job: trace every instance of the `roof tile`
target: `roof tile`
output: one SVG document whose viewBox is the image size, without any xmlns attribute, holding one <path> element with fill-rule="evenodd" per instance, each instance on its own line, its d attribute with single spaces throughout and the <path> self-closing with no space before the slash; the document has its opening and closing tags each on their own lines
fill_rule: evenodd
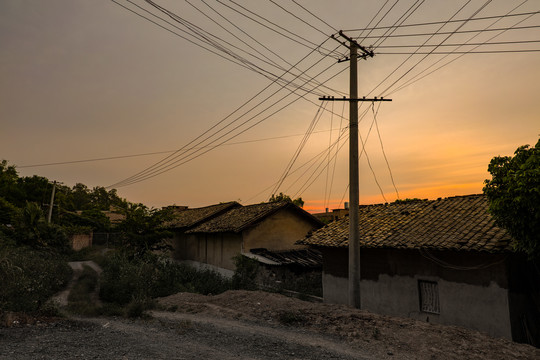
<svg viewBox="0 0 540 360">
<path fill-rule="evenodd" d="M 512 251 L 512 238 L 505 230 L 496 226 L 494 221 L 488 212 L 488 205 L 487 198 L 483 195 L 469 195 L 433 200 L 363 206 L 359 210 L 360 241 L 362 247 L 386 247 L 410 249 L 418 249 L 423 248 L 488 251 L 493 252 Z M 300 244 L 330 247 L 348 247 L 349 217 L 333 222 L 318 230 L 299 242 Z"/>
</svg>

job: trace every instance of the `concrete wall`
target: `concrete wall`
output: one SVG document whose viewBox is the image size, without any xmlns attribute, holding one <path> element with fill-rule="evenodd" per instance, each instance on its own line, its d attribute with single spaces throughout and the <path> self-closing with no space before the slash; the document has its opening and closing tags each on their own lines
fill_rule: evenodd
<svg viewBox="0 0 540 360">
<path fill-rule="evenodd" d="M 244 242 L 244 252 L 248 252 L 252 248 L 265 248 L 273 251 L 297 249 L 305 248 L 305 246 L 294 245 L 295 242 L 305 237 L 309 231 L 314 230 L 314 225 L 305 218 L 300 216 L 295 212 L 288 209 L 282 209 L 266 218 L 254 227 L 248 229 L 243 232 Z"/>
<path fill-rule="evenodd" d="M 380 314 L 406 317 L 443 324 L 463 326 L 481 331 L 493 336 L 512 339 L 508 293 L 508 289 L 503 286 L 508 283 L 504 280 L 506 272 L 505 264 L 500 262 L 500 256 L 494 255 L 478 256 L 474 254 L 436 253 L 437 258 L 444 258 L 448 264 L 453 258 L 457 263 L 466 263 L 472 266 L 473 260 L 477 265 L 494 264 L 487 268 L 466 271 L 444 268 L 414 251 L 382 249 L 364 249 L 361 256 L 361 300 L 362 308 Z M 347 270 L 348 264 L 347 249 L 330 249 L 323 252 L 324 259 L 323 288 L 324 301 L 331 303 L 348 303 L 348 287 Z M 419 281 L 437 282 L 439 305 L 440 309 L 439 314 L 422 312 L 420 306 Z M 473 259 L 465 259 L 469 254 Z"/>
</svg>

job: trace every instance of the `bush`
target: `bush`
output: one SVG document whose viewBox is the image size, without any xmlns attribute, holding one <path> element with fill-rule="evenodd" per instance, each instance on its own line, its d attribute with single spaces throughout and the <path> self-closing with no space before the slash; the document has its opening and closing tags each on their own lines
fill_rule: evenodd
<svg viewBox="0 0 540 360">
<path fill-rule="evenodd" d="M 72 270 L 64 259 L 56 253 L 48 251 L 40 251 L 33 249 L 20 247 L 15 249 L 5 249 L 0 252 L 0 309 L 6 311 L 35 312 L 41 310 L 49 298 L 66 286 L 71 277 Z"/>
<path fill-rule="evenodd" d="M 236 269 L 232 278 L 232 289 L 257 290 L 258 288 L 257 281 L 257 277 L 259 273 L 259 263 L 255 260 L 242 255 L 238 255 L 233 258 L 233 260 Z"/>
<path fill-rule="evenodd" d="M 169 259 L 161 257 L 148 253 L 141 257 L 133 257 L 126 253 L 117 252 L 106 256 L 103 265 L 103 272 L 101 276 L 100 298 L 104 301 L 121 305 L 126 305 L 132 303 L 135 312 L 138 304 L 147 304 L 147 300 L 170 295 L 181 291 L 194 292 L 205 294 L 218 294 L 230 289 L 230 281 L 215 272 L 208 270 L 197 270 L 192 267 L 174 262 Z"/>
</svg>

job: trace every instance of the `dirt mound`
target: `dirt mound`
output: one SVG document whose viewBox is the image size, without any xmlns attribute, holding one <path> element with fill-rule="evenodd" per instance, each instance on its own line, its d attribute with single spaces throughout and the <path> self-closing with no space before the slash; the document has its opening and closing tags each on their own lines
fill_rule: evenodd
<svg viewBox="0 0 540 360">
<path fill-rule="evenodd" d="M 277 294 L 257 291 L 230 291 L 214 296 L 206 296 L 195 294 L 181 293 L 159 299 L 159 303 L 166 308 L 180 312 L 193 313 L 285 326 L 292 326 L 314 332 L 337 336 L 363 348 L 370 348 L 377 354 L 384 348 L 384 355 L 399 355 L 403 357 L 420 358 L 453 359 L 461 358 L 474 359 L 519 359 L 540 358 L 540 350 L 527 345 L 518 344 L 504 339 L 496 339 L 479 332 L 459 327 L 438 325 L 411 319 L 384 316 L 340 305 L 307 302 Z"/>
</svg>

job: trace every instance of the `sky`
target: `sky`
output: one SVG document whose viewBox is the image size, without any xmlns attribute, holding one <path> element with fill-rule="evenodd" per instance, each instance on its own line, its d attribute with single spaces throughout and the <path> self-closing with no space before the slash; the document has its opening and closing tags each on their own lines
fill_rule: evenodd
<svg viewBox="0 0 540 360">
<path fill-rule="evenodd" d="M 0 6 L 0 158 L 17 167 L 20 176 L 41 175 L 70 187 L 78 183 L 117 189 L 122 198 L 156 208 L 173 204 L 199 207 L 234 200 L 246 205 L 266 201 L 275 192 L 303 198 L 306 210 L 316 212 L 341 207 L 348 199 L 348 102 L 318 100 L 322 96 L 349 97 L 349 74 L 348 47 L 338 30 L 364 47 L 372 46 L 375 56 L 358 61 L 358 95 L 370 98 L 383 96 L 392 102 L 360 102 L 360 137 L 365 146 L 360 159 L 360 204 L 382 203 L 407 198 L 437 198 L 481 193 L 491 157 L 512 155 L 518 146 L 537 143 L 540 133 L 540 45 L 540 4 L 536 1 L 420 1 L 284 0 L 264 1 L 226 0 L 153 1 L 161 10 L 144 1 L 2 0 Z"/>
</svg>

